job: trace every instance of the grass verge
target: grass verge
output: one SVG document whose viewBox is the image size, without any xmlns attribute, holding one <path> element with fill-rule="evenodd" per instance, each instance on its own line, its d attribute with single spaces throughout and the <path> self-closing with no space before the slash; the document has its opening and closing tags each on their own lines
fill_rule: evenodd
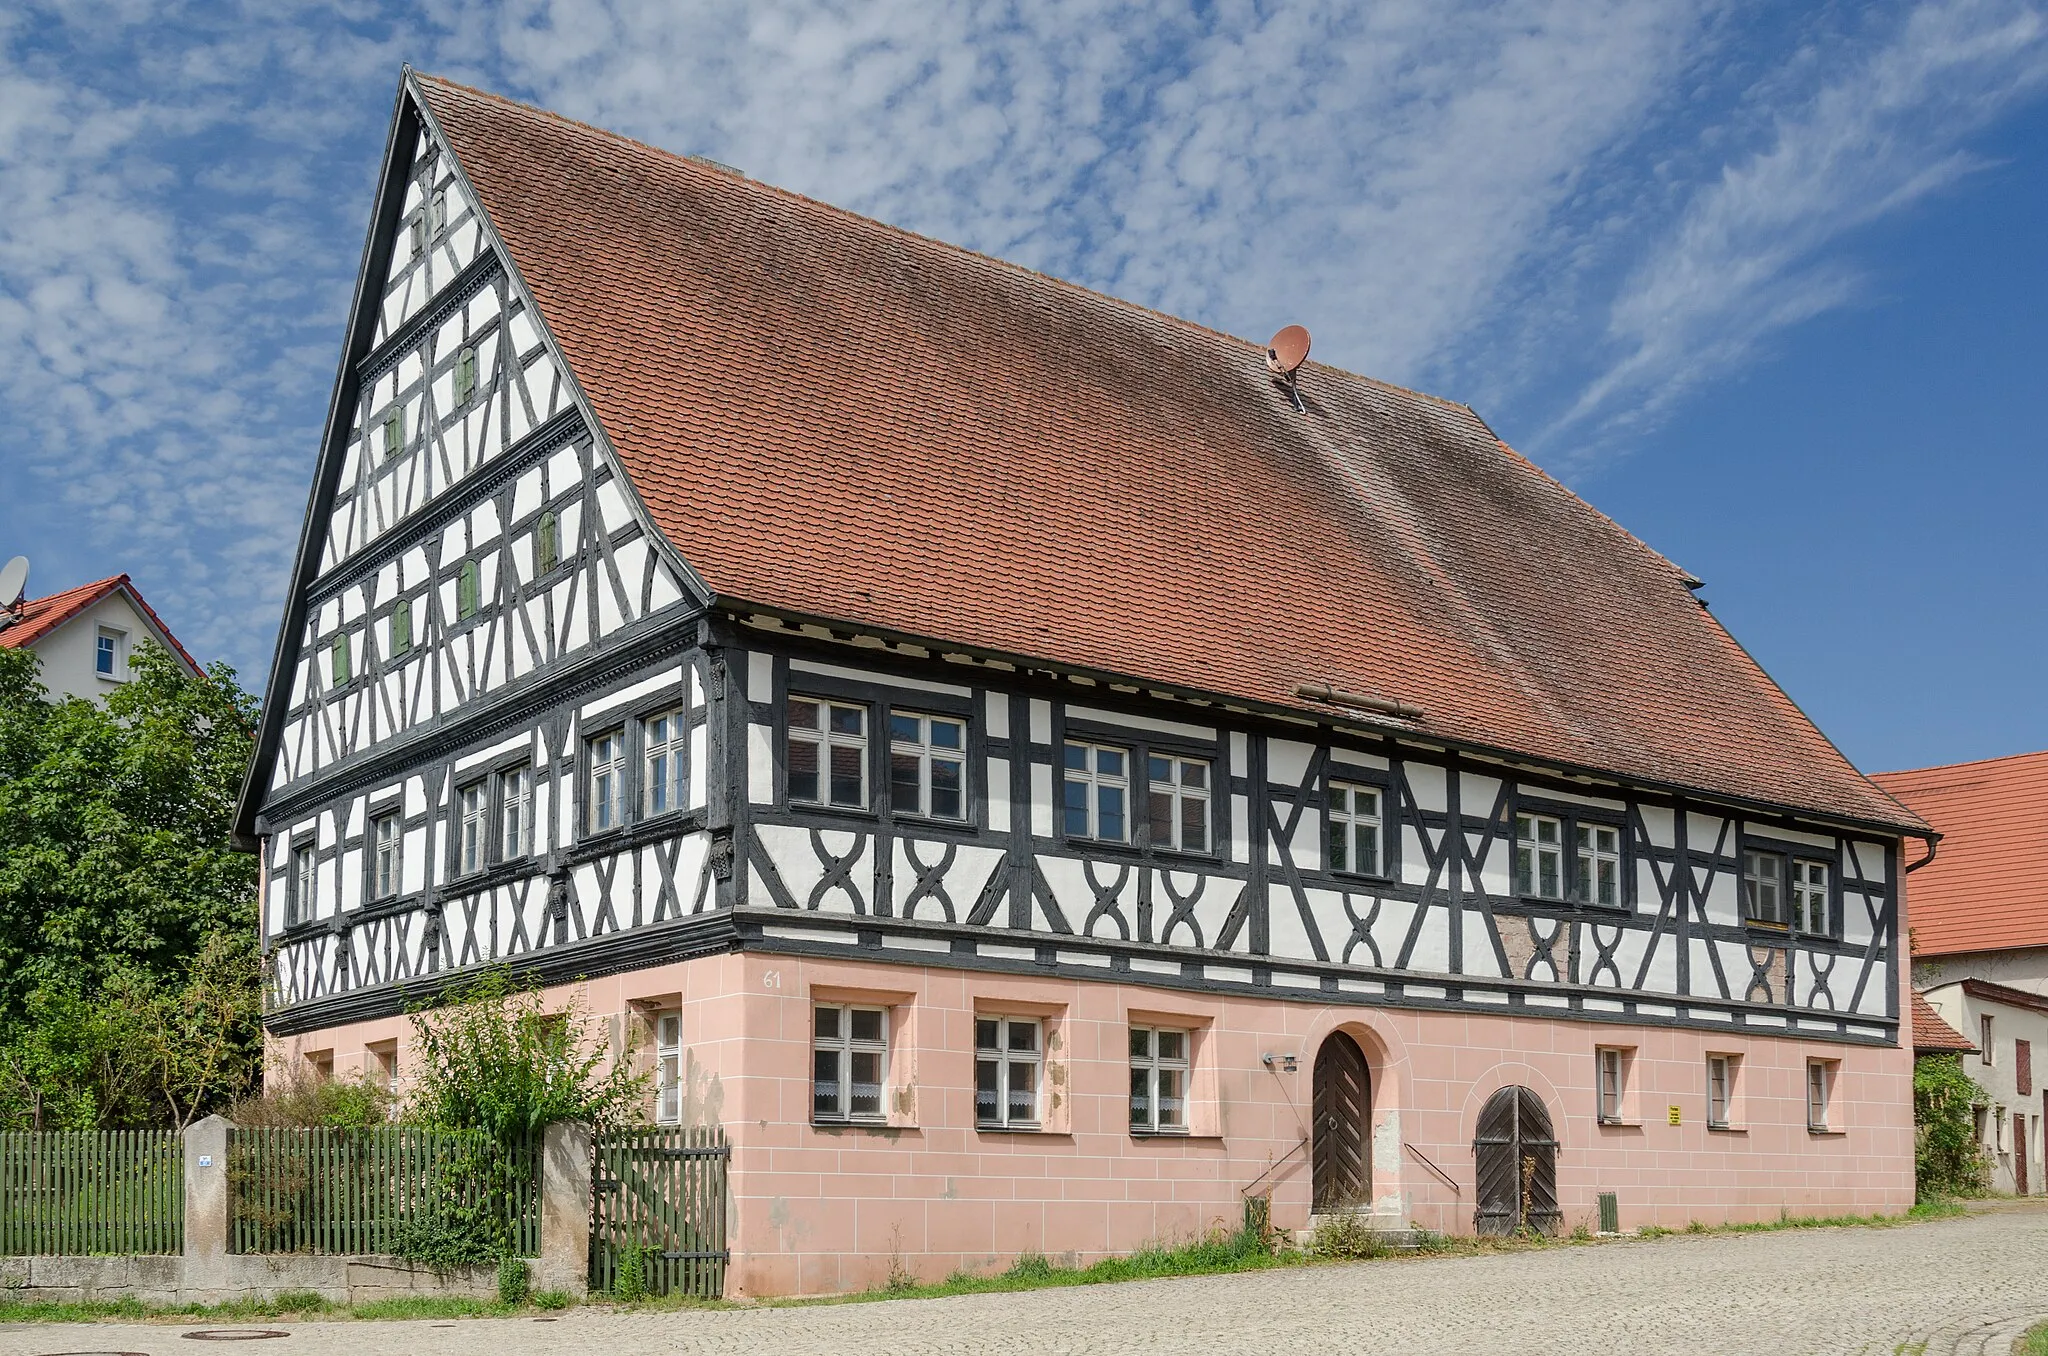
<svg viewBox="0 0 2048 1356">
<path fill-rule="evenodd" d="M 449 1296 L 414 1296 L 343 1305 L 333 1304 L 310 1292 L 286 1293 L 269 1300 L 243 1300 L 214 1305 L 150 1305 L 134 1299 L 66 1302 L 21 1302 L 0 1297 L 0 1323 L 160 1322 L 197 1320 L 231 1322 L 254 1320 L 372 1320 L 441 1319 L 520 1316 L 568 1307 L 571 1298 L 558 1292 L 542 1292 L 523 1305 L 509 1305 L 494 1300 Z"/>
<path fill-rule="evenodd" d="M 2048 1356 L 2048 1323 L 2042 1323 L 2028 1330 L 2014 1346 L 2012 1356 Z"/>
</svg>

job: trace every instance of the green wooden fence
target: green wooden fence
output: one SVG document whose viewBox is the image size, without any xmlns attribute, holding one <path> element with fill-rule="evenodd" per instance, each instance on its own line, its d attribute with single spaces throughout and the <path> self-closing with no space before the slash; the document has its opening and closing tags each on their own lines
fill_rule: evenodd
<svg viewBox="0 0 2048 1356">
<path fill-rule="evenodd" d="M 391 1126 L 368 1129 L 235 1128 L 229 1132 L 229 1180 L 232 1197 L 230 1251 L 237 1253 L 308 1253 L 348 1255 L 411 1251 L 421 1237 L 456 1227 L 502 1233 L 515 1255 L 532 1256 L 538 1252 L 539 1208 L 537 1140 L 507 1151 L 486 1135 Z"/>
<path fill-rule="evenodd" d="M 594 1291 L 613 1293 L 619 1289 L 623 1271 L 637 1259 L 646 1293 L 721 1298 L 728 1255 L 726 1240 L 726 1195 L 730 1148 L 721 1129 L 664 1127 L 627 1130 L 599 1136 L 594 1145 L 590 1285 Z"/>
<path fill-rule="evenodd" d="M 182 1251 L 183 1165 L 181 1140 L 175 1131 L 59 1131 L 55 1132 L 0 1132 L 0 1255 L 72 1255 L 173 1254 Z"/>
</svg>

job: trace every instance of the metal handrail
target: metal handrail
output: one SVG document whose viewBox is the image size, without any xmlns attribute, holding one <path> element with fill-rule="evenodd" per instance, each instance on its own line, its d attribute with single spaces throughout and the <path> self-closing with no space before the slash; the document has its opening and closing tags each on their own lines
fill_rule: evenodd
<svg viewBox="0 0 2048 1356">
<path fill-rule="evenodd" d="M 1462 1189 L 1458 1182 L 1451 1177 L 1412 1144 L 1404 1141 L 1403 1146 L 1440 1179 L 1453 1190 L 1454 1194 L 1462 1197 Z"/>
<path fill-rule="evenodd" d="M 1295 1155 L 1308 1146 L 1309 1138 L 1305 1135 L 1299 1142 L 1285 1153 L 1249 1184 L 1241 1189 L 1240 1196 L 1249 1197 L 1255 1189 Z"/>
</svg>

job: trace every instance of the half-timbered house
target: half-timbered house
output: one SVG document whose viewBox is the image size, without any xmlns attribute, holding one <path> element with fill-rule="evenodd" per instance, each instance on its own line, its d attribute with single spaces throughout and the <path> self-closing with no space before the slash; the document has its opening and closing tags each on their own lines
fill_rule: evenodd
<svg viewBox="0 0 2048 1356">
<path fill-rule="evenodd" d="M 730 1138 L 735 1293 L 857 1289 L 899 1262 L 926 1276 L 1031 1252 L 1088 1256 L 1236 1223 L 1254 1195 L 1288 1228 L 1337 1208 L 1456 1232 L 1899 1209 L 1912 1201 L 1911 1050 L 1901 1041 L 1903 886 L 1927 829 L 1849 764 L 1714 620 L 1687 575 L 1503 445 L 1471 409 L 1312 363 L 1276 383 L 1263 348 L 476 91 L 408 73 L 403 82 L 241 823 L 262 858 L 272 1058 L 405 1075 L 406 1007 L 480 967 L 506 963 L 602 1015 L 657 1075 L 650 1118 L 723 1125 Z"/>
</svg>

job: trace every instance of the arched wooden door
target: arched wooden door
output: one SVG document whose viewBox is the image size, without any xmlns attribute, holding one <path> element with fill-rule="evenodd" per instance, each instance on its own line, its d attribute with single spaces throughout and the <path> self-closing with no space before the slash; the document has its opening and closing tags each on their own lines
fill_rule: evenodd
<svg viewBox="0 0 2048 1356">
<path fill-rule="evenodd" d="M 1561 1218 L 1556 1189 L 1556 1156 L 1558 1147 L 1550 1118 L 1541 1098 L 1527 1087 L 1510 1086 L 1492 1095 L 1480 1114 L 1474 1145 L 1478 1203 L 1474 1228 L 1480 1235 L 1505 1235 L 1525 1226 L 1540 1233 L 1555 1235 Z"/>
<path fill-rule="evenodd" d="M 1312 1139 L 1313 1206 L 1316 1211 L 1348 1208 L 1370 1201 L 1370 1170 L 1366 1147 L 1366 1128 L 1370 1113 L 1370 1075 L 1364 1056 L 1355 1040 L 1343 1032 L 1333 1032 L 1319 1047 L 1313 1070 Z"/>
</svg>

